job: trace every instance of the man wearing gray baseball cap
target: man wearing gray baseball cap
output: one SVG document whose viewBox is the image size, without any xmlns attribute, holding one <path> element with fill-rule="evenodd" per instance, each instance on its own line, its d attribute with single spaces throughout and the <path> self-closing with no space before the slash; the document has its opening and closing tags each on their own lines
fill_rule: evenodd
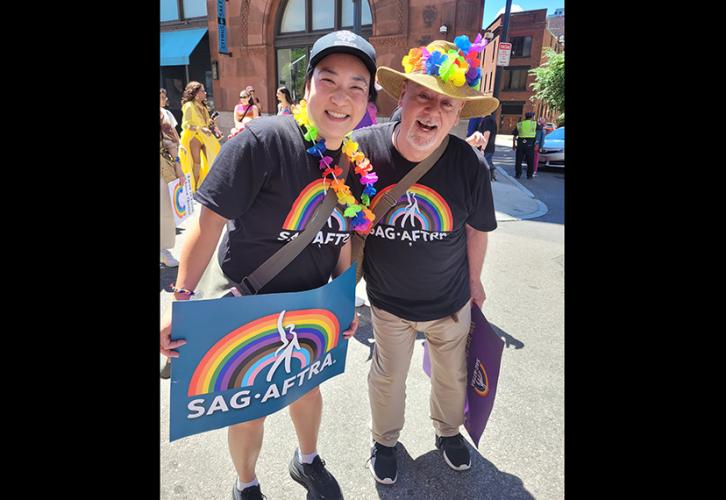
<svg viewBox="0 0 726 500">
<path fill-rule="evenodd" d="M 336 190 L 347 187 L 337 165 L 343 154 L 350 155 L 356 147 L 346 137 L 362 119 L 374 84 L 375 51 L 367 41 L 348 31 L 337 31 L 322 37 L 313 45 L 305 83 L 305 98 L 291 116 L 262 117 L 250 122 L 245 129 L 223 145 L 209 174 L 194 196 L 201 205 L 200 217 L 188 230 L 173 291 L 175 300 L 189 300 L 193 294 L 209 299 L 223 296 L 281 248 L 304 231 L 304 224 L 291 224 L 301 193 L 320 192 L 332 185 Z M 357 225 L 341 217 L 331 217 L 338 227 L 324 224 L 313 241 L 304 248 L 291 263 L 253 293 L 259 294 L 302 291 L 318 288 L 346 270 L 351 265 L 350 234 Z M 315 387 L 288 406 L 299 444 L 289 464 L 290 476 L 308 490 L 307 499 L 342 499 L 341 488 L 318 454 L 317 439 L 321 424 L 322 398 L 319 388 Z M 263 439 L 265 417 L 228 426 L 228 447 L 238 476 L 233 487 L 232 500 L 263 498 L 255 470 Z M 183 339 L 171 340 L 171 308 L 167 308 L 160 334 L 161 353 L 169 357 L 178 357 L 177 348 L 187 342 Z M 356 314 L 354 319 L 343 334 L 346 339 L 353 335 L 358 325 Z M 307 208 L 311 211 L 322 204 L 324 196 L 320 196 Z M 326 171 L 321 171 L 321 162 L 331 163 Z M 228 230 L 221 242 L 220 237 L 225 226 Z"/>
</svg>

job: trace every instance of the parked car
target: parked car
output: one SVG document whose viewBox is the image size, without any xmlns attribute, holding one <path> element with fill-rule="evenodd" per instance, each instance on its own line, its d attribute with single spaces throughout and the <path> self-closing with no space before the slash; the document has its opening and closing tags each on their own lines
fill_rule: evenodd
<svg viewBox="0 0 726 500">
<path fill-rule="evenodd" d="M 544 137 L 544 143 L 539 152 L 539 162 L 540 164 L 544 163 L 545 166 L 553 166 L 564 167 L 565 143 L 565 127 L 563 126 L 551 132 Z"/>
<path fill-rule="evenodd" d="M 543 128 L 545 135 L 546 135 L 557 129 L 557 125 L 554 123 L 545 123 L 543 127 Z"/>
</svg>

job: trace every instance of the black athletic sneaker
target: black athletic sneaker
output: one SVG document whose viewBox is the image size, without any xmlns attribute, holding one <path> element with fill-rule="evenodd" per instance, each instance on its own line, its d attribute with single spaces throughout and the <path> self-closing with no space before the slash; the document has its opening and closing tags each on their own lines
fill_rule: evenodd
<svg viewBox="0 0 726 500">
<path fill-rule="evenodd" d="M 237 489 L 236 484 L 233 484 L 233 491 L 232 500 L 263 500 L 267 498 L 262 493 L 259 485 L 252 486 L 245 489 L 241 491 Z"/>
<path fill-rule="evenodd" d="M 458 471 L 470 469 L 471 464 L 469 451 L 466 446 L 462 435 L 459 433 L 454 436 L 448 437 L 436 437 L 435 446 L 442 451 L 445 462 L 453 469 Z"/>
<path fill-rule="evenodd" d="M 396 482 L 397 478 L 397 463 L 395 455 L 395 447 L 390 447 L 374 442 L 371 452 L 370 462 L 369 467 L 376 481 L 382 484 L 392 484 Z"/>
<path fill-rule="evenodd" d="M 296 450 L 289 466 L 289 471 L 292 479 L 302 485 L 308 492 L 307 498 L 319 500 L 342 500 L 343 498 L 340 488 L 335 478 L 325 468 L 325 462 L 317 455 L 311 464 L 302 464 L 299 460 L 297 450 Z"/>
</svg>

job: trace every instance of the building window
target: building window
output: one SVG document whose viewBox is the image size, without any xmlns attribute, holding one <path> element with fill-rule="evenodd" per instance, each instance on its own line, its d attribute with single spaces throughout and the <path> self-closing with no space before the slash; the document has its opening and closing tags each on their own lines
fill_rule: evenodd
<svg viewBox="0 0 726 500">
<path fill-rule="evenodd" d="M 329 31 L 346 28 L 353 28 L 354 5 L 352 0 L 288 0 L 285 6 L 279 31 L 280 35 L 291 33 L 318 31 L 324 30 Z M 366 31 L 372 32 L 372 15 L 368 0 L 362 0 L 361 25 L 370 28 Z"/>
<path fill-rule="evenodd" d="M 352 29 L 353 17 L 353 0 L 287 0 L 286 4 L 284 0 L 281 4 L 282 12 L 275 41 L 277 61 L 277 86 L 284 86 L 289 89 L 295 102 L 299 102 L 304 96 L 304 85 L 310 49 L 317 39 L 328 32 L 341 29 Z M 362 0 L 361 33 L 367 40 L 372 34 L 372 16 L 368 0 Z"/>
<path fill-rule="evenodd" d="M 522 91 L 526 90 L 526 85 L 529 68 L 519 68 L 513 69 L 505 68 L 503 76 L 503 90 Z"/>
<path fill-rule="evenodd" d="M 309 47 L 298 47 L 294 48 L 277 49 L 278 86 L 286 86 L 291 93 L 293 99 L 296 103 L 304 97 L 304 86 L 309 53 Z"/>
<path fill-rule="evenodd" d="M 342 9 L 341 20 L 340 27 L 353 27 L 354 19 L 354 5 L 352 0 L 340 0 Z M 362 0 L 361 17 L 361 25 L 372 25 L 372 17 L 370 7 L 367 0 Z"/>
<path fill-rule="evenodd" d="M 305 31 L 305 0 L 290 0 L 287 4 L 283 16 L 280 31 L 282 33 L 296 32 Z"/>
<path fill-rule="evenodd" d="M 183 0 L 183 10 L 185 19 L 199 17 L 207 17 L 207 5 L 206 0 Z"/>
<path fill-rule="evenodd" d="M 507 103 L 503 102 L 501 112 L 502 114 L 515 115 L 521 115 L 523 111 L 523 103 Z"/>
<path fill-rule="evenodd" d="M 177 21 L 193 18 L 207 17 L 207 9 L 206 0 L 160 0 L 160 22 Z"/>
<path fill-rule="evenodd" d="M 160 22 L 170 21 L 174 21 L 179 20 L 179 12 L 177 0 L 160 0 Z"/>
<path fill-rule="evenodd" d="M 334 21 L 335 13 L 334 4 L 335 0 L 312 0 L 312 30 L 330 29 L 334 29 Z"/>
<path fill-rule="evenodd" d="M 512 46 L 512 50 L 511 57 L 531 57 L 532 36 L 524 36 L 522 37 L 515 37 L 511 39 Z"/>
</svg>

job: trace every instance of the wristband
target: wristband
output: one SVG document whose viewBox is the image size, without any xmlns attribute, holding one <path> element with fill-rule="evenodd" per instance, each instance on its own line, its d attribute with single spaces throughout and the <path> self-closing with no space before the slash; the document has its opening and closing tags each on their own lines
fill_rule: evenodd
<svg viewBox="0 0 726 500">
<path fill-rule="evenodd" d="M 187 289 L 181 288 L 177 288 L 174 284 L 170 284 L 172 292 L 191 296 L 195 295 L 195 292 Z"/>
</svg>

